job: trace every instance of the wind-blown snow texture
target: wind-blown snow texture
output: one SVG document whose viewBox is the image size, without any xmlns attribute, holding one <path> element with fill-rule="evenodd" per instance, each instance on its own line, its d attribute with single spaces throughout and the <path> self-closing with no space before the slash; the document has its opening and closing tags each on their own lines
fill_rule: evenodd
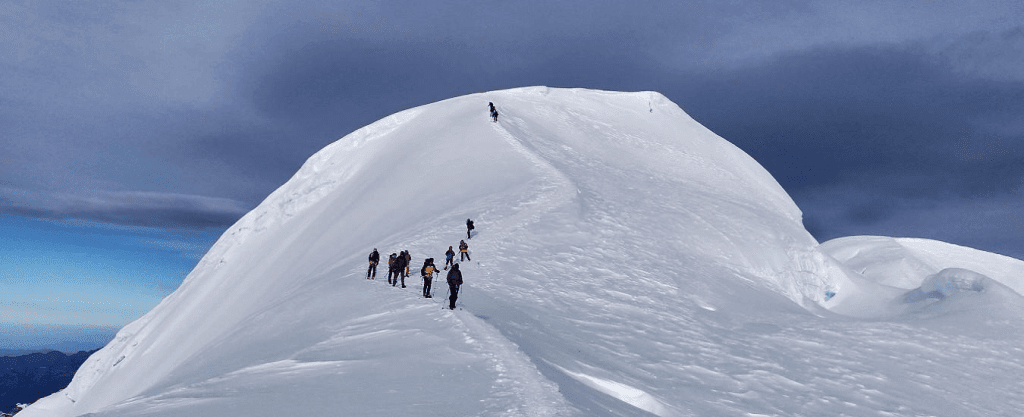
<svg viewBox="0 0 1024 417">
<path fill-rule="evenodd" d="M 1024 406 L 1021 293 L 1023 262 L 937 242 L 881 238 L 850 238 L 819 245 L 802 227 L 800 210 L 761 165 L 687 116 L 679 107 L 657 93 L 617 93 L 535 87 L 469 95 L 407 110 L 356 131 L 314 155 L 292 179 L 224 234 L 177 291 L 90 358 L 69 387 L 21 412 L 26 416 L 94 416 L 413 415 L 465 416 L 642 415 L 1017 415 Z M 364 280 L 367 253 L 376 246 L 384 256 L 407 248 L 413 254 L 413 270 L 465 237 L 465 218 L 474 218 L 477 233 L 469 242 L 473 261 L 461 263 L 466 282 L 457 310 L 443 309 L 444 280 L 435 280 L 435 299 L 421 299 L 418 277 L 405 289 L 385 285 L 385 270 L 374 280 Z M 497 104 L 501 119 L 492 124 L 486 111 L 489 100 Z"/>
</svg>

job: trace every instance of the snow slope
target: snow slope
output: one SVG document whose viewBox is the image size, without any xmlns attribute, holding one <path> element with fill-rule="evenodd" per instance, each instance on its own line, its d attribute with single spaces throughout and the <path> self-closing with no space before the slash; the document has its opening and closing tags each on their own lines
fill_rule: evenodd
<svg viewBox="0 0 1024 417">
<path fill-rule="evenodd" d="M 1024 367 L 1016 281 L 1011 259 L 928 268 L 913 277 L 879 277 L 867 272 L 873 260 L 819 245 L 802 227 L 800 209 L 758 163 L 687 116 L 679 107 L 657 93 L 617 93 L 535 87 L 469 95 L 410 109 L 356 131 L 314 155 L 293 178 L 225 233 L 180 287 L 151 312 L 130 325 L 83 366 L 67 389 L 32 405 L 24 416 L 331 415 L 1014 415 L 1024 404 L 1024 392 L 1016 376 Z M 426 256 L 442 261 L 445 249 L 465 237 L 464 219 L 472 217 L 479 233 L 469 240 L 472 260 L 462 263 L 466 283 L 456 311 L 441 308 L 445 285 L 435 280 L 435 299 L 421 299 L 419 279 L 411 277 L 405 289 L 365 278 L 365 257 L 374 246 L 384 255 L 408 248 L 416 270 Z M 963 276 L 991 291 L 966 290 L 960 296 L 914 300 L 899 312 L 891 304 L 919 286 L 963 281 Z M 490 100 L 498 106 L 501 121 L 492 124 L 485 108 Z M 927 279 L 951 266 L 991 279 L 955 271 Z"/>
</svg>

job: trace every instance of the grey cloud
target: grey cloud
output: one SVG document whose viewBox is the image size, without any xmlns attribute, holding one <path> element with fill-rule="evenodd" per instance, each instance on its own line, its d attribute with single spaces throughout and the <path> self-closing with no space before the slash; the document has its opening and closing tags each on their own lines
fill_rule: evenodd
<svg viewBox="0 0 1024 417">
<path fill-rule="evenodd" d="M 855 235 L 881 235 L 899 237 L 929 238 L 1010 256 L 1024 260 L 1024 217 L 1020 216 L 1019 208 L 1024 202 L 1024 194 L 1019 192 L 983 199 L 950 199 L 941 201 L 905 198 L 887 201 L 879 199 L 874 200 L 864 190 L 843 192 L 837 188 L 817 196 L 807 196 L 801 205 L 805 215 L 804 222 L 810 232 L 821 241 L 839 237 Z M 862 197 L 864 201 L 854 202 L 854 197 Z M 845 199 L 834 199 L 835 195 L 842 195 Z"/>
<path fill-rule="evenodd" d="M 222 228 L 232 224 L 249 209 L 245 204 L 229 199 L 166 193 L 142 192 L 116 192 L 102 191 L 87 195 L 77 194 L 46 194 L 18 192 L 5 189 L 0 197 L 0 211 L 25 217 L 51 220 L 96 222 L 124 226 L 176 229 L 191 229 Z"/>
<path fill-rule="evenodd" d="M 983 189 L 993 192 L 1008 192 L 1024 174 L 1024 131 L 1009 136 L 990 133 L 980 121 L 995 118 L 1008 122 L 1024 113 L 1024 85 L 960 76 L 952 68 L 929 63 L 934 57 L 922 54 L 912 45 L 903 47 L 834 48 L 787 55 L 760 65 L 705 78 L 708 82 L 686 92 L 695 99 L 694 116 L 716 132 L 740 146 L 763 164 L 792 193 L 829 183 L 859 183 L 883 193 L 932 195 L 939 197 L 947 194 L 972 195 Z M 973 161 L 963 158 L 973 154 Z"/>
<path fill-rule="evenodd" d="M 1024 26 L 1019 25 L 998 31 L 984 30 L 978 30 L 971 32 L 964 36 L 956 38 L 945 44 L 937 45 L 934 49 L 934 53 L 954 64 L 957 71 L 976 77 L 983 77 L 998 81 L 1020 82 L 1024 80 L 1024 71 L 1019 70 L 1024 67 Z"/>
</svg>

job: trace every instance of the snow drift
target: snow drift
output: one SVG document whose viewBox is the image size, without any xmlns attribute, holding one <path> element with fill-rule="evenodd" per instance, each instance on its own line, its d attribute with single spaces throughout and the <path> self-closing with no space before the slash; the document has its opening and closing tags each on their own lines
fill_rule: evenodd
<svg viewBox="0 0 1024 417">
<path fill-rule="evenodd" d="M 862 308 L 859 314 L 846 305 L 832 307 L 838 311 L 844 311 L 852 315 L 883 317 L 889 316 L 932 317 L 954 313 L 963 316 L 967 310 L 989 319 L 996 316 L 1017 320 L 1024 311 L 1024 262 L 1012 258 L 934 240 L 869 236 L 858 236 L 835 239 L 824 243 L 819 247 L 845 266 L 855 275 L 874 286 L 869 297 L 862 293 L 857 296 L 860 303 L 849 303 Z M 874 308 L 863 308 L 865 304 L 873 304 Z"/>
<path fill-rule="evenodd" d="M 857 236 L 834 239 L 822 244 L 821 249 L 853 271 L 876 283 L 906 289 L 917 287 L 928 276 L 949 268 L 967 269 L 986 276 L 995 277 L 1001 282 L 1019 293 L 1024 294 L 1024 262 L 1005 256 L 929 239 L 897 238 L 874 236 Z"/>
<path fill-rule="evenodd" d="M 621 93 L 536 87 L 468 95 L 400 112 L 350 134 L 311 157 L 296 175 L 224 234 L 175 293 L 142 318 L 124 328 L 110 344 L 87 361 L 68 388 L 24 410 L 25 416 L 242 415 L 742 415 L 746 414 L 867 415 L 873 409 L 895 414 L 992 413 L 995 402 L 971 403 L 1000 397 L 1004 404 L 1020 404 L 1024 390 L 1005 392 L 1017 381 L 1004 370 L 1021 368 L 1020 358 L 1008 353 L 1019 338 L 957 340 L 962 355 L 991 355 L 985 365 L 953 364 L 941 372 L 974 374 L 972 389 L 953 391 L 905 371 L 919 363 L 922 351 L 948 356 L 947 334 L 902 324 L 844 319 L 827 311 L 854 312 L 876 299 L 892 300 L 923 283 L 926 277 L 873 279 L 869 260 L 827 254 L 801 225 L 801 212 L 780 186 L 755 160 L 688 117 L 680 108 L 656 92 Z M 418 278 L 404 289 L 365 279 L 365 256 L 376 246 L 383 255 L 409 249 L 415 271 L 425 257 L 443 259 L 442 253 L 465 236 L 464 219 L 474 218 L 478 234 L 468 241 L 473 261 L 461 264 L 467 282 L 455 312 L 440 308 L 442 284 L 435 280 L 435 299 L 421 299 Z M 915 347 L 892 349 L 880 360 L 875 342 L 914 339 Z M 502 116 L 496 124 L 489 120 L 486 103 L 494 102 Z M 913 263 L 910 271 L 938 273 Z M 905 365 L 888 367 L 889 357 Z"/>
</svg>

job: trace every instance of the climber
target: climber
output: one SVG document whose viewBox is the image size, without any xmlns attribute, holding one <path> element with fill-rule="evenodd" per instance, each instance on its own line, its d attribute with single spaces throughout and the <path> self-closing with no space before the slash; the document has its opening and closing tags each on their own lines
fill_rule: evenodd
<svg viewBox="0 0 1024 417">
<path fill-rule="evenodd" d="M 461 273 L 459 270 L 459 264 L 454 264 L 447 275 L 447 282 L 449 286 L 449 302 L 450 300 L 449 309 L 454 310 L 456 301 L 463 281 Z"/>
<path fill-rule="evenodd" d="M 447 270 L 449 266 L 453 264 L 453 260 L 455 253 L 452 246 L 449 246 L 449 247 L 445 254 L 446 258 L 446 261 L 444 269 Z"/>
<path fill-rule="evenodd" d="M 369 260 L 369 265 L 367 273 L 367 279 L 375 279 L 376 267 L 379 262 L 380 256 L 376 248 L 375 247 L 369 256 L 368 262 Z"/>
<path fill-rule="evenodd" d="M 423 296 L 426 298 L 432 298 L 431 291 L 433 274 L 437 271 L 434 262 L 433 258 L 427 258 L 424 262 L 423 266 L 421 269 L 421 275 L 423 279 Z"/>
</svg>

